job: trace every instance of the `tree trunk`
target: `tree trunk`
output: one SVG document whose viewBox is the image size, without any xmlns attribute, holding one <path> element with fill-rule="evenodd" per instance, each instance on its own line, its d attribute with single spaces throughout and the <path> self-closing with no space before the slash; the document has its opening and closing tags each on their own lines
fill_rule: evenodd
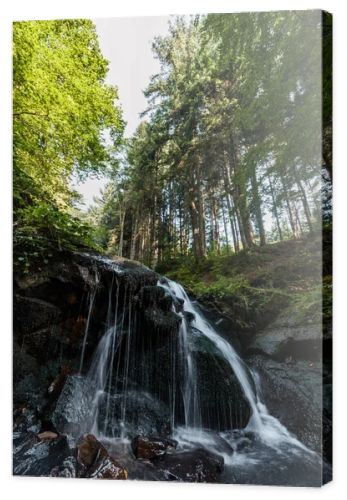
<svg viewBox="0 0 347 500">
<path fill-rule="evenodd" d="M 274 190 L 273 185 L 271 179 L 271 177 L 268 173 L 268 178 L 269 182 L 271 195 L 272 199 L 273 209 L 273 214 L 274 212 L 277 228 L 279 235 L 280 241 L 283 241 L 283 236 L 280 221 L 278 212 L 277 208 L 277 204 Z"/>
<path fill-rule="evenodd" d="M 213 249 L 219 256 L 220 254 L 220 238 L 219 229 L 218 212 L 217 201 L 215 195 L 213 194 L 211 198 L 211 215 L 212 233 L 212 237 Z"/>
<path fill-rule="evenodd" d="M 223 200 L 222 201 L 222 214 L 224 230 L 225 239 L 227 252 L 228 254 L 230 253 L 229 242 L 227 226 L 226 218 L 225 214 L 225 210 Z"/>
<path fill-rule="evenodd" d="M 240 168 L 240 155 L 234 139 L 233 134 L 230 134 L 229 149 L 230 175 L 233 175 L 233 192 L 232 192 L 234 201 L 239 217 L 239 226 L 241 220 L 240 232 L 243 231 L 244 243 L 244 247 L 247 248 L 254 245 L 253 232 L 247 200 L 246 186 Z"/>
<path fill-rule="evenodd" d="M 200 170 L 200 166 L 196 165 L 192 175 L 189 191 L 190 197 L 190 202 L 189 206 L 191 218 L 193 238 L 193 250 L 196 260 L 203 260 L 206 256 L 205 230 L 204 219 L 204 206 L 201 185 Z"/>
<path fill-rule="evenodd" d="M 303 233 L 302 227 L 299 215 L 298 209 L 296 203 L 294 203 L 294 208 L 296 223 L 296 228 L 297 234 Z"/>
<path fill-rule="evenodd" d="M 231 215 L 230 224 L 233 237 L 234 244 L 234 248 L 235 252 L 239 252 L 240 250 L 240 241 L 241 237 L 240 234 L 237 229 L 237 220 L 235 214 L 235 210 L 233 211 Z"/>
<path fill-rule="evenodd" d="M 280 174 L 281 181 L 283 188 L 284 196 L 288 213 L 290 225 L 293 233 L 294 238 L 297 238 L 296 227 L 292 211 L 288 194 L 288 187 L 284 175 Z"/>
<path fill-rule="evenodd" d="M 237 223 L 241 240 L 243 250 L 244 249 L 250 248 L 249 247 L 246 240 L 244 230 L 242 220 L 239 211 L 236 206 L 235 210 Z"/>
<path fill-rule="evenodd" d="M 233 237 L 234 247 L 235 252 L 239 252 L 240 249 L 239 242 L 236 232 L 235 225 L 233 209 L 231 204 L 230 195 L 231 197 L 231 192 L 230 179 L 228 173 L 228 169 L 227 165 L 223 165 L 223 180 L 226 200 L 227 204 L 229 219 Z"/>
<path fill-rule="evenodd" d="M 123 256 L 123 252 L 124 234 L 124 228 L 126 212 L 125 207 L 123 211 L 120 209 L 119 213 L 120 221 L 120 233 L 118 250 L 118 254 L 121 258 Z"/>
<path fill-rule="evenodd" d="M 130 247 L 130 259 L 133 260 L 135 259 L 136 245 L 138 226 L 138 210 L 137 208 L 136 212 L 132 226 L 131 244 Z"/>
<path fill-rule="evenodd" d="M 251 178 L 252 190 L 255 213 L 256 218 L 259 232 L 260 244 L 262 246 L 266 244 L 266 236 L 263 222 L 261 204 L 258 187 L 258 183 L 256 175 L 256 167 L 253 168 Z"/>
<path fill-rule="evenodd" d="M 300 192 L 305 215 L 309 229 L 310 233 L 313 230 L 311 218 L 311 213 L 307 199 L 306 193 L 299 175 L 298 174 L 296 166 L 294 166 L 294 170 L 295 180 Z"/>
</svg>

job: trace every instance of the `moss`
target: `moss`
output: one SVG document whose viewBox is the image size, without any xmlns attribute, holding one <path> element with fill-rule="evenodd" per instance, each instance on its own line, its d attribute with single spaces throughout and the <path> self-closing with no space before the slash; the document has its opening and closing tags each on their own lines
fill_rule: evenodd
<svg viewBox="0 0 347 500">
<path fill-rule="evenodd" d="M 230 317 L 239 330 L 250 330 L 263 325 L 275 318 L 284 308 L 291 307 L 300 320 L 314 319 L 313 316 L 321 313 L 322 285 L 322 258 L 321 235 L 317 233 L 300 240 L 291 240 L 261 247 L 255 247 L 250 250 L 231 255 L 213 255 L 198 263 L 191 257 L 186 257 L 161 263 L 156 270 L 170 278 L 181 283 L 191 294 L 206 304 L 215 303 L 220 311 Z M 323 283 L 323 292 L 327 297 L 323 304 L 324 313 L 327 319 L 331 314 L 331 303 L 328 298 L 331 291 L 331 280 L 326 279 Z"/>
</svg>

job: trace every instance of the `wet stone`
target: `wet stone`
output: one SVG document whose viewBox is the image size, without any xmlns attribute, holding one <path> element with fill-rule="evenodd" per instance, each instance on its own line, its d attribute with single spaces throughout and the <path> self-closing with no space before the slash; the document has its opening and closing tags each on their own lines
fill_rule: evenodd
<svg viewBox="0 0 347 500">
<path fill-rule="evenodd" d="M 98 420 L 99 429 L 103 431 L 108 436 L 119 436 L 125 432 L 128 437 L 132 438 L 137 435 L 166 437 L 170 435 L 171 431 L 171 416 L 165 404 L 158 400 L 148 393 L 141 391 L 134 391 L 129 391 L 125 394 L 121 393 L 108 398 L 106 393 L 99 403 Z M 123 425 L 123 417 L 125 417 L 126 426 Z M 107 415 L 112 415 L 112 417 L 107 417 Z"/>
<path fill-rule="evenodd" d="M 52 422 L 58 432 L 69 433 L 76 435 L 83 433 L 89 426 L 92 415 L 91 409 L 92 405 L 93 392 L 83 377 L 75 376 L 68 376 L 64 386 L 53 411 L 51 417 Z"/>
<path fill-rule="evenodd" d="M 71 453 L 66 436 L 60 436 L 54 439 L 40 441 L 38 436 L 32 433 L 28 433 L 23 435 L 14 442 L 13 475 L 38 476 L 49 476 L 53 468 L 61 465 L 62 463 Z"/>
<path fill-rule="evenodd" d="M 214 454 L 204 449 L 197 448 L 197 450 L 177 452 L 170 454 L 166 454 L 158 458 L 155 465 L 164 472 L 167 480 L 190 482 L 218 482 L 224 468 L 224 461 L 222 457 Z"/>
<path fill-rule="evenodd" d="M 77 473 L 78 477 L 101 479 L 127 479 L 128 475 L 127 470 L 117 463 L 115 459 L 111 457 L 104 446 L 91 434 L 87 434 L 82 437 L 77 444 Z"/>
<path fill-rule="evenodd" d="M 159 438 L 151 437 L 153 438 L 138 436 L 132 440 L 132 449 L 134 454 L 137 459 L 152 460 L 156 458 L 165 454 L 169 450 L 175 449 L 177 446 L 177 441 L 170 439 Z"/>
</svg>

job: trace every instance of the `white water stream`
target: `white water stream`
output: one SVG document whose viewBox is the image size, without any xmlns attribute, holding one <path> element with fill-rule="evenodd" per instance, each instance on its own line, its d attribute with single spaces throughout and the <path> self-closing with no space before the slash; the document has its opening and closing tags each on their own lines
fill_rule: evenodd
<svg viewBox="0 0 347 500">
<path fill-rule="evenodd" d="M 197 423 L 199 410 L 195 395 L 198 382 L 195 378 L 195 371 L 192 365 L 192 357 L 187 344 L 188 327 L 184 312 L 192 313 L 193 319 L 191 325 L 203 335 L 209 339 L 229 364 L 238 380 L 252 411 L 251 417 L 246 429 L 257 434 L 263 442 L 269 446 L 277 448 L 281 444 L 288 444 L 312 453 L 274 417 L 270 415 L 266 407 L 259 398 L 260 389 L 258 377 L 254 376 L 247 368 L 230 343 L 221 337 L 204 317 L 199 309 L 194 305 L 181 285 L 171 280 L 159 283 L 174 298 L 183 300 L 183 306 L 181 334 L 184 338 L 187 368 L 185 385 L 186 389 L 184 399 L 186 418 L 186 426 L 190 430 L 182 429 L 175 434 L 182 442 L 207 440 L 207 444 L 211 445 L 211 437 L 196 425 L 190 425 L 191 422 Z M 254 379 L 252 385 L 249 377 Z"/>
<path fill-rule="evenodd" d="M 276 481 L 271 464 L 279 463 L 283 471 L 288 470 L 285 474 L 306 474 L 305 467 L 315 476 L 320 469 L 320 459 L 317 454 L 310 450 L 293 435 L 274 417 L 270 415 L 260 396 L 261 392 L 260 381 L 256 373 L 252 373 L 228 341 L 223 338 L 204 317 L 200 309 L 190 299 L 182 286 L 173 281 L 162 278 L 158 284 L 173 298 L 172 311 L 180 310 L 179 314 L 181 318 L 178 345 L 172 347 L 171 356 L 180 358 L 181 374 L 175 373 L 176 364 L 172 363 L 173 368 L 172 379 L 167 381 L 167 387 L 171 400 L 171 413 L 172 437 L 178 441 L 178 449 L 185 450 L 202 447 L 223 456 L 225 464 L 232 466 L 229 470 L 236 472 L 236 482 L 258 481 L 260 485 L 265 475 Z M 134 389 L 128 386 L 130 364 L 134 362 L 131 357 L 132 321 L 132 298 L 129 291 L 125 290 L 120 308 L 119 285 L 115 279 L 110 286 L 107 317 L 104 334 L 94 354 L 93 359 L 86 377 L 87 386 L 94 396 L 91 411 L 93 416 L 90 431 L 106 442 L 129 449 L 129 437 L 127 415 L 128 398 L 132 396 Z M 245 429 L 232 429 L 222 432 L 210 431 L 203 428 L 199 394 L 203 380 L 198 380 L 196 361 L 192 347 L 192 336 L 201 336 L 209 340 L 219 357 L 224 359 L 236 377 L 251 410 L 251 416 Z M 114 408 L 109 401 L 116 396 L 120 406 L 120 421 L 118 416 L 118 433 L 110 434 L 108 430 L 114 423 Z M 91 312 L 96 297 L 91 295 L 85 336 L 81 361 L 82 365 Z M 181 398 L 184 415 L 177 419 L 176 398 Z M 175 390 L 178 375 L 184 379 L 179 382 L 180 392 Z M 225 482 L 235 482 L 235 477 L 226 477 Z M 118 390 L 113 384 L 116 379 L 121 382 Z M 122 366 L 120 374 L 118 366 L 122 355 Z M 101 404 L 104 412 L 99 415 Z M 147 390 L 139 386 L 140 391 Z M 118 348 L 123 344 L 123 350 Z"/>
</svg>

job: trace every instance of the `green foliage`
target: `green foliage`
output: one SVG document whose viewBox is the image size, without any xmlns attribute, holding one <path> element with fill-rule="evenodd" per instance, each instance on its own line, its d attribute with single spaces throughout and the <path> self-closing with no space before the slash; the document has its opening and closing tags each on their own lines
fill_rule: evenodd
<svg viewBox="0 0 347 500">
<path fill-rule="evenodd" d="M 93 22 L 86 20 L 65 20 L 63 21 L 39 21 L 14 23 L 13 36 L 13 105 L 14 127 L 14 166 L 32 177 L 38 184 L 40 190 L 53 195 L 56 201 L 62 204 L 69 201 L 66 178 L 75 171 L 80 178 L 89 173 L 103 170 L 110 158 L 110 152 L 106 146 L 105 133 L 109 134 L 114 141 L 119 141 L 122 128 L 120 113 L 114 102 L 117 97 L 116 89 L 104 83 L 107 70 L 107 63 L 100 51 Z"/>
<path fill-rule="evenodd" d="M 91 229 L 77 217 L 77 212 L 72 206 L 78 197 L 71 187 L 72 175 L 82 180 L 89 174 L 105 173 L 113 168 L 113 155 L 121 140 L 123 125 L 119 108 L 115 104 L 117 93 L 115 88 L 105 84 L 108 63 L 101 54 L 94 25 L 87 20 L 15 22 L 13 29 L 13 164 L 14 240 L 15 262 L 27 262 L 38 255 L 43 255 L 51 248 L 77 248 L 93 245 Z"/>
<path fill-rule="evenodd" d="M 216 303 L 221 311 L 226 310 L 237 327 L 245 331 L 261 325 L 289 306 L 298 320 L 311 320 L 321 312 L 322 298 L 322 284 L 320 278 L 321 252 L 320 241 L 321 235 L 317 233 L 308 238 L 296 241 L 289 241 L 258 247 L 232 255 L 212 255 L 202 262 L 196 263 L 193 257 L 174 259 L 164 262 L 157 266 L 157 271 L 183 284 L 189 292 L 203 302 Z M 324 280 L 323 293 L 327 295 L 325 317 L 331 313 L 331 295 L 329 295 L 329 281 Z"/>
<path fill-rule="evenodd" d="M 261 13 L 219 14 L 176 19 L 171 25 L 167 36 L 155 38 L 152 51 L 162 66 L 145 91 L 148 101 L 147 122 L 142 123 L 127 145 L 123 171 L 111 180 L 106 199 L 100 201 L 98 220 L 102 220 L 108 230 L 102 236 L 108 239 L 106 246 L 138 260 L 150 265 L 179 256 L 194 255 L 196 261 L 260 244 L 293 238 L 313 229 L 315 220 L 320 224 L 321 183 L 319 166 L 321 162 L 321 48 L 322 20 L 319 12 L 290 11 Z"/>
<path fill-rule="evenodd" d="M 13 245 L 14 251 L 14 267 L 16 271 L 28 273 L 32 267 L 44 264 L 48 264 L 50 259 L 57 250 L 65 250 L 88 249 L 101 250 L 95 243 L 91 227 L 82 221 L 79 217 L 75 217 L 43 202 L 36 205 L 29 205 L 22 209 L 18 210 L 14 231 Z"/>
</svg>

